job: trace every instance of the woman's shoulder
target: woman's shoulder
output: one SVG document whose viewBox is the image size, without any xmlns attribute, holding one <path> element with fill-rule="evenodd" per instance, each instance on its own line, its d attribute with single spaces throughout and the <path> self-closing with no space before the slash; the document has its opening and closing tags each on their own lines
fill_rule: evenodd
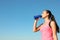
<svg viewBox="0 0 60 40">
<path fill-rule="evenodd" d="M 49 24 L 50 27 L 55 24 L 55 21 L 50 21 Z"/>
<path fill-rule="evenodd" d="M 54 21 L 50 21 L 51 24 L 54 24 L 56 22 Z"/>
</svg>

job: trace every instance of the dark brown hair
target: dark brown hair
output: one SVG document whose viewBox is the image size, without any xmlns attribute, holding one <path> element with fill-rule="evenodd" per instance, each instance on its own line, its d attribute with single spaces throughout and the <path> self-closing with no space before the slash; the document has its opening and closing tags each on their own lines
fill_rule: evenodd
<svg viewBox="0 0 60 40">
<path fill-rule="evenodd" d="M 51 12 L 50 10 L 46 10 L 47 13 L 49 13 L 49 16 L 50 20 L 55 22 L 56 24 L 56 30 L 59 34 L 59 26 L 58 26 L 54 16 Z"/>
</svg>

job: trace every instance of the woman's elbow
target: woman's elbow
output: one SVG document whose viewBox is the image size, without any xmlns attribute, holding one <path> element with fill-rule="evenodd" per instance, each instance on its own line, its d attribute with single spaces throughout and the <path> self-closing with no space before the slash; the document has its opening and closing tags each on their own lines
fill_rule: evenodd
<svg viewBox="0 0 60 40">
<path fill-rule="evenodd" d="M 33 30 L 33 32 L 37 32 L 37 30 Z"/>
</svg>

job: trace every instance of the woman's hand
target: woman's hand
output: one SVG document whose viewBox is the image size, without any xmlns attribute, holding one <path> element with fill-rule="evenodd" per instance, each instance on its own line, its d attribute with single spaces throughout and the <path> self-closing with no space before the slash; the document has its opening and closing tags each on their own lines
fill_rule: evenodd
<svg viewBox="0 0 60 40">
<path fill-rule="evenodd" d="M 38 18 L 36 19 L 34 20 L 37 21 L 40 19 Z"/>
</svg>

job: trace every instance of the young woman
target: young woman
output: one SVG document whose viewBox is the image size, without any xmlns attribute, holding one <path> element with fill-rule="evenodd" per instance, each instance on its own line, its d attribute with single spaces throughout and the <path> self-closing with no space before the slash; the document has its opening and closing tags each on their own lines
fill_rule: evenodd
<svg viewBox="0 0 60 40">
<path fill-rule="evenodd" d="M 36 32 L 40 30 L 42 34 L 42 40 L 58 40 L 57 33 L 58 31 L 59 33 L 59 28 L 57 24 L 53 14 L 52 14 L 50 10 L 44 10 L 42 14 L 42 18 L 44 19 L 44 23 L 39 25 L 40 26 L 36 27 L 37 25 L 37 21 L 38 23 L 39 18 L 38 18 L 34 20 L 33 31 Z"/>
</svg>

